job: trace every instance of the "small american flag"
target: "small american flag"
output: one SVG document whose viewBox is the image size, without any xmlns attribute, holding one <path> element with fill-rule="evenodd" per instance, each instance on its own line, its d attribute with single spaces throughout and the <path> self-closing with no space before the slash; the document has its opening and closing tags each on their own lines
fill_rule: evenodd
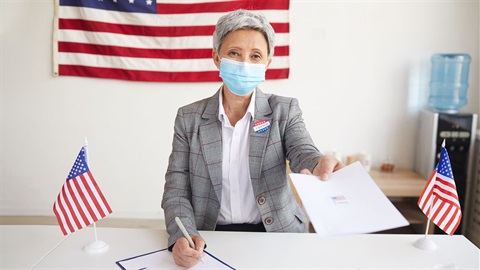
<svg viewBox="0 0 480 270">
<path fill-rule="evenodd" d="M 89 169 L 86 159 L 86 145 L 81 150 L 55 202 L 54 201 L 53 210 L 57 218 L 59 224 L 64 235 L 67 235 L 85 227 L 112 213 L 112 211 L 110 207 Z"/>
<path fill-rule="evenodd" d="M 462 214 L 450 161 L 444 142 L 442 146 L 440 158 L 439 162 L 429 179 L 418 201 L 418 204 L 420 208 L 430 220 L 445 232 L 450 235 L 454 233 L 461 222 Z"/>
<path fill-rule="evenodd" d="M 54 36 L 53 49 L 54 75 L 67 76 L 78 76 L 141 81 L 170 82 L 204 82 L 221 81 L 218 71 L 212 60 L 213 34 L 218 19 L 229 12 L 241 8 L 264 14 L 276 32 L 276 43 L 273 60 L 266 73 L 266 79 L 284 79 L 289 77 L 289 0 L 191 0 L 187 1 L 157 0 L 55 0 Z"/>
</svg>

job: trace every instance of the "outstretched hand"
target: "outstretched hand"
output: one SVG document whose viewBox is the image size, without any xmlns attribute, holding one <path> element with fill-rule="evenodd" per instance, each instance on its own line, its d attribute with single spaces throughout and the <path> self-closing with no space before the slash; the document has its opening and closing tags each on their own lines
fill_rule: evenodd
<svg viewBox="0 0 480 270">
<path fill-rule="evenodd" d="M 320 157 L 320 158 L 312 173 L 311 171 L 307 169 L 303 169 L 300 173 L 307 174 L 312 174 L 320 177 L 321 180 L 328 180 L 333 172 L 345 167 L 343 163 L 332 156 L 327 155 Z"/>
</svg>

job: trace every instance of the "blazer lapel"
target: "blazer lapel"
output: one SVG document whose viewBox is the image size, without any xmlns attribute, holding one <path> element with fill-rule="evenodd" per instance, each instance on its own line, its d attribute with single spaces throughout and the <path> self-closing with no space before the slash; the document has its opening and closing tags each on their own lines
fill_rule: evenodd
<svg viewBox="0 0 480 270">
<path fill-rule="evenodd" d="M 251 125 L 249 135 L 250 133 L 250 142 L 249 157 L 250 173 L 252 180 L 256 180 L 260 178 L 261 174 L 264 157 L 267 144 L 271 129 L 269 125 L 273 124 L 272 123 L 272 110 L 269 104 L 268 100 L 268 96 L 261 91 L 257 88 L 255 104 L 255 115 L 253 123 Z M 258 126 L 262 124 L 263 122 L 265 126 L 268 122 L 268 129 L 264 130 L 259 129 Z M 255 191 L 256 189 L 257 181 L 251 181 Z"/>
<path fill-rule="evenodd" d="M 207 100 L 207 104 L 201 117 L 206 120 L 204 123 L 199 126 L 199 138 L 202 146 L 202 150 L 208 172 L 210 176 L 213 187 L 219 201 L 221 200 L 222 180 L 222 155 L 218 153 L 222 153 L 222 136 L 221 123 L 218 119 L 219 95 L 219 90 L 216 94 Z"/>
</svg>

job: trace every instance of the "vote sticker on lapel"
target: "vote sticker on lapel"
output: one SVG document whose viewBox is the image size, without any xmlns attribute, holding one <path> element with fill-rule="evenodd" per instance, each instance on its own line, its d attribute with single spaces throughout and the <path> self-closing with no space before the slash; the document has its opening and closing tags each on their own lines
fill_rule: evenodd
<svg viewBox="0 0 480 270">
<path fill-rule="evenodd" d="M 270 127 L 270 121 L 266 120 L 259 120 L 255 122 L 253 128 L 255 132 L 259 134 L 262 133 L 266 132 Z"/>
</svg>

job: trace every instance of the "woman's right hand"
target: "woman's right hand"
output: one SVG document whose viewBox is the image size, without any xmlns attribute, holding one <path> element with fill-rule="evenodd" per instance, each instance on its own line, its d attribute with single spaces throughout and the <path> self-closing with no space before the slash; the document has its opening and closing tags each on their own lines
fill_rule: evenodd
<svg viewBox="0 0 480 270">
<path fill-rule="evenodd" d="M 195 245 L 196 249 L 191 248 L 185 236 L 177 240 L 174 246 L 172 251 L 174 260 L 177 265 L 182 266 L 188 268 L 192 267 L 198 263 L 205 254 L 202 249 L 205 245 L 204 239 L 199 236 L 192 235 L 191 237 Z"/>
</svg>

